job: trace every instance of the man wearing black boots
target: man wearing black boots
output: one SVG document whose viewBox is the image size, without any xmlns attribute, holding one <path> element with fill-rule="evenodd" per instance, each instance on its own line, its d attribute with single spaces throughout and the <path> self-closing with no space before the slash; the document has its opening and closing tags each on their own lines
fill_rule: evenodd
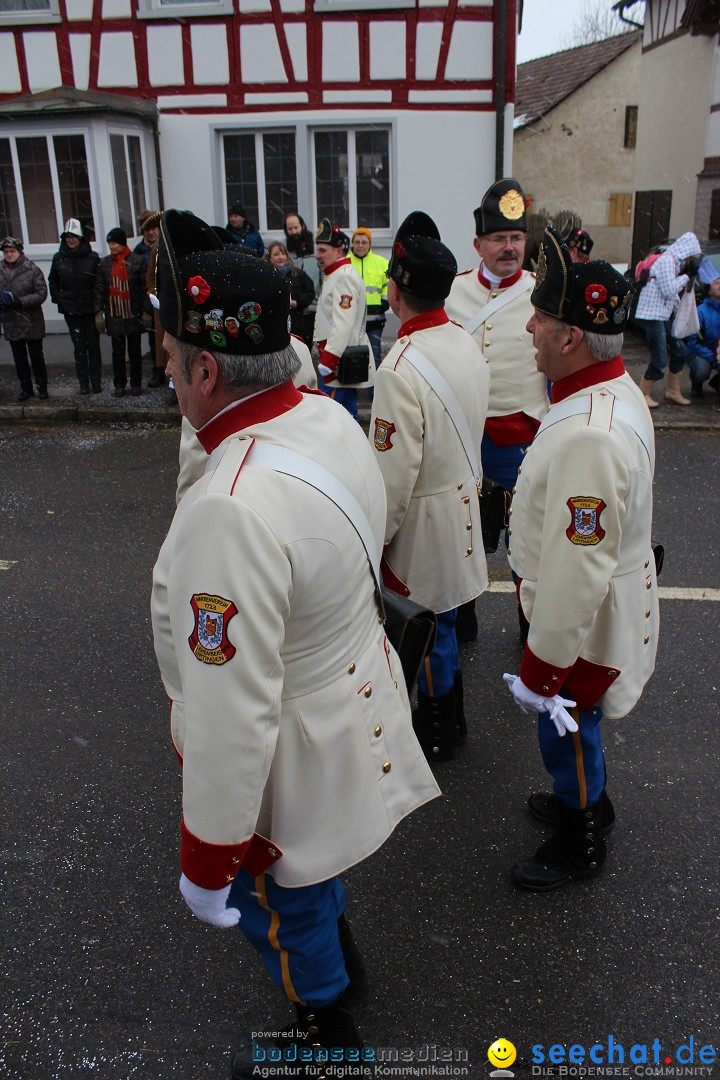
<svg viewBox="0 0 720 1080">
<path fill-rule="evenodd" d="M 396 342 L 377 371 L 370 433 L 387 492 L 388 512 L 383 563 L 385 584 L 437 613 L 437 640 L 418 677 L 418 705 L 413 718 L 416 733 L 429 762 L 450 760 L 466 732 L 455 625 L 457 607 L 485 591 L 488 579 L 479 515 L 480 448 L 487 407 L 490 377 L 486 360 L 470 334 L 449 320 L 443 307 L 456 273 L 455 258 L 441 240 L 435 223 L 425 214 L 416 210 L 403 222 L 395 239 L 388 271 L 388 300 L 401 325 Z"/>
<path fill-rule="evenodd" d="M 290 298 L 287 278 L 266 261 L 223 243 L 211 227 L 190 213 L 170 210 L 160 220 L 156 298 L 168 362 L 180 405 L 207 456 L 207 470 L 182 497 L 153 572 L 152 617 L 156 654 L 172 708 L 170 729 L 183 771 L 183 810 L 180 840 L 181 894 L 195 917 L 223 929 L 238 925 L 297 1014 L 296 1049 L 358 1049 L 362 1044 L 346 1001 L 348 987 L 362 981 L 364 968 L 344 918 L 345 891 L 338 875 L 379 849 L 403 817 L 440 793 L 415 737 L 400 661 L 385 637 L 366 549 L 382 547 L 386 506 L 382 479 L 360 425 L 322 393 L 300 393 L 291 380 L 301 366 L 288 332 Z M 258 1075 L 252 1047 L 233 1056 L 233 1080 Z M 369 547 L 340 507 L 354 504 Z"/>
<path fill-rule="evenodd" d="M 631 298 L 628 282 L 606 261 L 575 263 L 557 231 L 548 226 L 540 248 L 536 282 L 531 298 L 534 312 L 526 327 L 532 336 L 537 369 L 552 382 L 552 404 L 521 466 L 513 502 L 508 557 L 518 584 L 518 599 L 530 626 L 519 675 L 504 675 L 518 707 L 537 716 L 540 750 L 555 790 L 531 795 L 529 813 L 556 830 L 534 855 L 517 862 L 511 870 L 517 884 L 533 891 L 548 891 L 575 879 L 592 877 L 600 871 L 606 858 L 605 838 L 615 825 L 615 812 L 605 789 L 606 775 L 600 728 L 602 717 L 625 717 L 638 701 L 655 665 L 658 634 L 658 601 L 655 563 L 651 546 L 652 492 L 655 453 L 653 425 L 641 391 L 625 371 L 621 351 Z"/>
</svg>

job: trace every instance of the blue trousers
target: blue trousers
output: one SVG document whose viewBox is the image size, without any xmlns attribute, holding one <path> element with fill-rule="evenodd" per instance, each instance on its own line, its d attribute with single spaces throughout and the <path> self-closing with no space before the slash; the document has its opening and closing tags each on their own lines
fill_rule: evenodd
<svg viewBox="0 0 720 1080">
<path fill-rule="evenodd" d="M 683 342 L 671 335 L 672 318 L 665 321 L 657 320 L 636 319 L 637 325 L 641 326 L 644 331 L 650 351 L 650 361 L 645 373 L 644 377 L 649 380 L 657 381 L 663 378 L 669 355 L 669 371 L 674 374 L 682 371 L 686 357 L 686 350 Z"/>
<path fill-rule="evenodd" d="M 598 800 L 605 786 L 605 767 L 600 730 L 602 710 L 597 707 L 585 713 L 573 708 L 572 712 L 579 726 L 579 731 L 560 737 L 547 712 L 538 713 L 538 734 L 541 753 L 546 770 L 553 779 L 553 791 L 567 805 L 575 809 L 582 809 Z M 561 689 L 560 696 L 569 696 Z"/>
<path fill-rule="evenodd" d="M 484 433 L 481 446 L 481 458 L 483 475 L 511 491 L 517 482 L 518 471 L 530 443 L 515 444 L 508 446 L 501 446 L 495 443 L 488 435 Z"/>
<path fill-rule="evenodd" d="M 239 928 L 250 943 L 260 954 L 275 982 L 289 1000 L 319 1008 L 334 1002 L 349 983 L 338 933 L 337 921 L 345 910 L 345 889 L 337 877 L 315 885 L 292 888 L 280 886 L 267 873 L 254 877 L 242 869 L 237 873 L 226 905 L 237 907 L 241 914 Z"/>
<path fill-rule="evenodd" d="M 357 390 L 346 388 L 326 388 L 323 383 L 323 379 L 319 381 L 320 389 L 334 400 L 343 406 L 351 415 L 356 421 L 358 416 Z"/>
<path fill-rule="evenodd" d="M 382 335 L 385 323 L 376 321 L 366 323 L 366 333 L 370 343 L 374 358 L 376 368 L 379 367 L 382 359 L 381 351 L 382 345 Z"/>
<path fill-rule="evenodd" d="M 417 684 L 420 690 L 431 697 L 441 698 L 453 688 L 455 675 L 460 669 L 455 625 L 457 608 L 437 615 L 437 633 L 435 645 L 420 670 Z"/>
</svg>

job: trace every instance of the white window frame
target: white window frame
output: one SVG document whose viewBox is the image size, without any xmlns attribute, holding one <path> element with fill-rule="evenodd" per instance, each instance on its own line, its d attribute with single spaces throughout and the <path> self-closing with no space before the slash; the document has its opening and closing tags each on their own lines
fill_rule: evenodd
<svg viewBox="0 0 720 1080">
<path fill-rule="evenodd" d="M 224 137 L 236 135 L 254 135 L 258 208 L 258 220 L 255 224 L 258 230 L 263 234 L 275 234 L 278 230 L 270 229 L 267 225 L 267 196 L 265 178 L 264 136 L 272 134 L 292 134 L 295 138 L 295 155 L 296 185 L 299 193 L 299 153 L 298 132 L 296 126 L 283 124 L 275 126 L 270 126 L 259 128 L 225 130 L 221 132 L 221 155 L 224 166 Z M 223 183 L 222 197 L 225 210 L 225 218 L 227 221 L 227 186 Z"/>
<path fill-rule="evenodd" d="M 10 25 L 59 23 L 61 19 L 59 8 L 59 0 L 49 0 L 49 10 L 32 10 L 4 11 L 0 12 L 0 25 Z"/>
<path fill-rule="evenodd" d="M 131 213 L 133 230 L 137 230 L 137 217 L 139 213 L 150 205 L 148 189 L 148 167 L 145 143 L 145 132 L 141 129 L 120 126 L 107 128 L 108 150 L 108 158 L 112 175 L 113 197 L 113 213 L 118 209 L 118 197 L 112 155 L 111 136 L 122 136 L 124 141 L 125 157 L 131 204 Z M 143 206 L 133 207 L 134 200 L 132 186 L 128 145 L 127 141 L 128 137 L 137 137 L 140 143 L 141 159 L 143 178 Z M 127 235 L 134 237 L 140 234 L 134 231 Z M 99 234 L 97 239 L 102 240 Z M 116 220 L 115 225 L 120 224 Z"/>
<path fill-rule="evenodd" d="M 31 241 L 27 218 L 25 194 L 22 184 L 17 145 L 17 139 L 45 137 L 48 148 L 48 157 L 54 197 L 58 238 L 63 227 L 62 200 L 53 139 L 57 137 L 81 135 L 84 140 L 88 172 L 89 187 L 93 218 L 96 229 L 98 224 L 98 204 L 94 187 L 92 171 L 92 142 L 90 133 L 85 128 L 59 127 L 48 131 L 31 128 L 9 132 L 0 132 L 0 138 L 9 138 L 22 235 L 26 240 L 25 247 L 36 252 L 55 251 L 57 246 L 55 241 Z"/>
<path fill-rule="evenodd" d="M 203 17 L 231 15 L 234 13 L 233 0 L 185 0 L 181 3 L 163 3 L 163 0 L 138 0 L 138 18 L 143 19 L 195 17 Z"/>
<path fill-rule="evenodd" d="M 328 124 L 310 124 L 310 159 L 312 202 L 314 218 L 318 222 L 317 190 L 315 162 L 315 133 L 344 132 L 348 137 L 347 143 L 348 165 L 348 211 L 351 220 L 347 223 L 333 222 L 344 229 L 352 228 L 357 221 L 357 198 L 356 135 L 358 131 L 383 129 L 387 131 L 388 141 L 388 167 L 389 179 L 393 174 L 393 124 L 389 122 L 368 123 Z M 392 226 L 393 220 L 393 191 L 388 191 L 388 207 L 391 224 L 389 228 L 372 227 L 373 237 L 392 239 L 394 234 Z"/>
</svg>

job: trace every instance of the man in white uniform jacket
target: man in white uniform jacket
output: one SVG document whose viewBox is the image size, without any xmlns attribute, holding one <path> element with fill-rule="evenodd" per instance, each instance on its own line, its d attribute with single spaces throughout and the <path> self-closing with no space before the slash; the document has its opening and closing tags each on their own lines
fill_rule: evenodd
<svg viewBox="0 0 720 1080">
<path fill-rule="evenodd" d="M 369 340 L 365 331 L 367 305 L 365 284 L 348 257 L 350 237 L 327 219 L 323 219 L 316 233 L 316 258 L 322 270 L 322 287 L 318 301 L 315 321 L 314 338 L 319 354 L 319 373 L 323 378 L 321 389 L 341 404 L 357 419 L 357 389 L 371 386 L 374 381 L 375 366 L 371 356 Z M 363 345 L 368 349 L 368 365 L 367 378 L 351 385 L 340 382 L 337 373 L 340 360 L 347 347 Z"/>
<path fill-rule="evenodd" d="M 297 1007 L 299 1027 L 322 1046 L 356 1047 L 360 1039 L 343 1001 L 350 967 L 360 967 L 344 918 L 344 890 L 336 875 L 377 851 L 403 817 L 439 793 L 412 730 L 408 699 L 400 665 L 378 618 L 373 580 L 362 541 L 338 506 L 319 490 L 258 460 L 270 445 L 320 462 L 352 494 L 366 516 L 378 547 L 383 541 L 386 506 L 382 479 L 360 426 L 321 393 L 302 393 L 291 383 L 300 361 L 289 346 L 287 281 L 268 263 L 222 245 L 210 227 L 189 213 L 170 210 L 161 221 L 158 269 L 159 310 L 168 362 L 180 405 L 209 456 L 206 472 L 182 498 L 154 570 L 152 604 L 154 640 L 163 682 L 172 703 L 172 737 L 184 771 L 180 854 L 182 895 L 196 916 L 221 928 L 237 924 L 261 955 L 280 988 Z M 252 1075 L 252 1060 L 241 1057 L 233 1064 L 233 1077 Z M 242 331 L 231 335 L 217 329 L 227 318 Z"/>
<path fill-rule="evenodd" d="M 489 381 L 488 364 L 469 333 L 449 319 L 443 307 L 457 269 L 454 256 L 441 241 L 436 224 L 425 214 L 416 210 L 403 222 L 395 239 L 389 266 L 388 300 L 401 323 L 397 341 L 378 369 L 371 421 L 371 437 L 386 487 L 388 509 L 383 566 L 386 584 L 437 613 L 437 640 L 419 673 L 418 706 L 412 721 L 421 744 L 430 762 L 450 760 L 467 732 L 455 627 L 457 606 L 482 594 L 488 582 L 477 491 L 482 434 L 487 408 Z M 476 476 L 451 411 L 458 409 L 478 472 Z M 435 390 L 425 375 L 443 380 Z M 426 361 L 432 366 L 422 374 Z"/>
<path fill-rule="evenodd" d="M 601 717 L 622 718 L 633 708 L 654 668 L 658 636 L 658 601 L 655 563 L 651 547 L 652 491 L 655 453 L 653 425 L 641 391 L 625 371 L 620 350 L 631 298 L 628 282 L 607 262 L 574 263 L 556 230 L 547 228 L 540 248 L 532 316 L 527 327 L 533 338 L 538 369 L 552 382 L 552 404 L 523 463 L 512 505 L 509 561 L 518 583 L 519 600 L 530 627 L 519 676 L 505 676 L 519 707 L 539 714 L 538 731 L 543 762 L 554 782 L 554 792 L 531 795 L 528 808 L 535 817 L 558 828 L 554 836 L 531 857 L 514 864 L 513 875 L 518 885 L 539 891 L 556 888 L 571 879 L 596 875 L 606 859 L 605 835 L 614 827 L 614 810 L 605 790 L 605 768 L 600 731 Z"/>
</svg>

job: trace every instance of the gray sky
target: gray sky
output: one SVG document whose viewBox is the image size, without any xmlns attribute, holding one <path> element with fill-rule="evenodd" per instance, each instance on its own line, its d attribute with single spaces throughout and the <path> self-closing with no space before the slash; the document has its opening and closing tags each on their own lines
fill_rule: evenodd
<svg viewBox="0 0 720 1080">
<path fill-rule="evenodd" d="M 584 5 L 582 0 L 524 0 L 523 27 L 518 39 L 517 63 L 521 63 L 534 58 L 558 51 L 564 47 L 563 40 L 580 16 Z M 607 0 L 607 7 L 611 8 L 613 0 Z"/>
</svg>

